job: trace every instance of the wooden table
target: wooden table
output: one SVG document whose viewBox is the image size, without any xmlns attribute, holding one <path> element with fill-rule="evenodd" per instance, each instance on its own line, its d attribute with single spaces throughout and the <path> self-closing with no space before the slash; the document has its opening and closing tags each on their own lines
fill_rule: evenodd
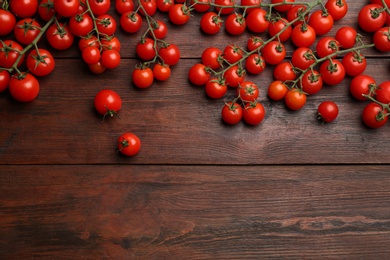
<svg viewBox="0 0 390 260">
<path fill-rule="evenodd" d="M 42 91 L 34 102 L 25 104 L 14 102 L 7 91 L 0 96 L 0 259 L 44 258 L 61 259 L 187 259 L 280 258 L 317 259 L 321 258 L 384 259 L 390 255 L 390 188 L 389 125 L 377 130 L 368 129 L 361 121 L 361 112 L 366 103 L 355 101 L 349 93 L 350 76 L 335 87 L 325 86 L 320 93 L 310 97 L 302 110 L 294 112 L 287 109 L 282 102 L 271 102 L 265 93 L 272 78 L 272 65 L 260 76 L 248 76 L 261 87 L 261 101 L 267 112 L 264 122 L 255 128 L 242 123 L 232 126 L 222 123 L 220 114 L 224 101 L 207 99 L 203 88 L 190 85 L 187 76 L 189 68 L 200 60 L 200 55 L 206 47 L 215 46 L 221 49 L 232 42 L 244 47 L 251 33 L 247 32 L 241 37 L 228 36 L 223 30 L 216 36 L 205 36 L 199 29 L 200 14 L 195 14 L 185 26 L 172 26 L 166 15 L 158 12 L 158 16 L 170 25 L 166 41 L 179 45 L 182 59 L 172 70 L 173 76 L 166 83 L 156 82 L 149 89 L 141 90 L 132 86 L 131 73 L 138 61 L 135 54 L 135 46 L 143 31 L 130 36 L 119 29 L 116 36 L 122 41 L 122 59 L 120 67 L 100 75 L 91 74 L 81 59 L 76 45 L 66 51 L 53 51 L 56 58 L 56 69 L 50 76 L 39 79 Z M 120 94 L 124 102 L 120 120 L 113 118 L 102 123 L 92 104 L 97 91 L 110 87 Z M 379 83 L 389 79 L 390 55 L 370 49 L 362 52 L 369 58 L 366 74 L 372 75 Z M 125 131 L 135 132 L 143 142 L 141 152 L 135 157 L 125 157 L 116 153 L 116 139 Z M 321 101 L 329 99 L 337 102 L 341 113 L 335 122 L 323 125 L 316 120 L 316 108 Z M 331 36 L 343 25 L 351 25 L 358 29 L 357 12 L 367 1 L 349 1 L 349 12 L 344 19 L 335 23 Z M 370 42 L 372 34 L 363 33 L 365 42 Z M 294 49 L 288 41 L 289 54 Z M 119 18 L 112 7 L 111 14 Z"/>
</svg>

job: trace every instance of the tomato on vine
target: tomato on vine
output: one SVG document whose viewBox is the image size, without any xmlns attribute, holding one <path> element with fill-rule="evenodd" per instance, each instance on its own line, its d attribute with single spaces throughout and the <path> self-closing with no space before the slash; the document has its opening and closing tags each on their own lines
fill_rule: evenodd
<svg viewBox="0 0 390 260">
<path fill-rule="evenodd" d="M 21 18 L 26 18 L 33 17 L 36 12 L 37 12 L 38 6 L 38 0 L 11 0 L 9 4 L 9 8 L 10 10 L 16 17 Z"/>
<path fill-rule="evenodd" d="M 132 80 L 135 86 L 139 88 L 146 88 L 150 87 L 153 83 L 153 81 L 154 77 L 153 72 L 150 68 L 143 65 L 139 66 L 141 67 L 137 67 L 133 70 L 132 75 Z"/>
<path fill-rule="evenodd" d="M 166 24 L 161 20 L 155 20 L 157 21 L 151 23 L 153 31 L 150 31 L 150 35 L 153 35 L 154 33 L 154 37 L 158 39 L 164 39 L 166 36 L 168 32 L 168 28 Z"/>
<path fill-rule="evenodd" d="M 195 0 L 191 0 L 190 2 L 192 6 L 193 9 L 198 12 L 207 12 L 210 8 L 212 6 L 208 5 L 210 4 L 210 0 L 197 0 L 195 4 Z M 203 3 L 204 4 L 199 4 L 199 3 Z"/>
<path fill-rule="evenodd" d="M 326 4 L 325 3 L 325 7 L 331 16 L 333 17 L 334 21 L 336 21 L 340 20 L 347 14 L 348 10 L 348 5 L 346 1 L 347 0 L 328 0 Z"/>
<path fill-rule="evenodd" d="M 120 54 L 117 50 L 113 49 L 109 50 L 103 50 L 101 54 L 101 58 L 100 61 L 105 68 L 112 69 L 117 68 L 120 64 L 121 58 Z"/>
<path fill-rule="evenodd" d="M 238 62 L 243 56 L 243 50 L 238 46 L 233 44 L 226 46 L 223 51 L 223 57 L 228 63 L 232 64 Z"/>
<path fill-rule="evenodd" d="M 139 31 L 142 25 L 142 17 L 137 13 L 133 11 L 129 11 L 129 12 L 124 13 L 121 15 L 120 22 L 121 27 L 125 32 L 132 33 Z"/>
<path fill-rule="evenodd" d="M 192 66 L 189 71 L 188 76 L 191 83 L 198 86 L 202 86 L 206 84 L 210 79 L 210 73 L 205 65 L 200 63 L 197 63 Z"/>
<path fill-rule="evenodd" d="M 299 83 L 303 91 L 309 95 L 313 95 L 317 93 L 322 89 L 323 83 L 322 77 L 318 71 L 314 70 L 309 70 L 304 73 Z"/>
<path fill-rule="evenodd" d="M 109 0 L 85 0 L 89 2 L 88 3 L 93 14 L 96 16 L 102 15 L 108 12 L 110 8 L 111 1 Z"/>
<path fill-rule="evenodd" d="M 243 82 L 246 74 L 244 69 L 243 69 L 237 65 L 233 66 L 232 66 L 225 71 L 223 75 L 224 78 L 227 85 L 234 88 L 239 86 L 239 84 Z"/>
<path fill-rule="evenodd" d="M 320 67 L 320 71 L 319 71 L 322 76 L 323 81 L 327 84 L 331 86 L 339 84 L 345 77 L 345 71 L 344 67 L 340 61 L 333 59 L 330 60 L 328 59 L 322 63 Z"/>
<path fill-rule="evenodd" d="M 70 17 L 75 15 L 78 13 L 79 7 L 80 5 L 79 0 L 53 0 L 54 4 L 54 9 L 58 15 L 59 14 L 62 17 Z"/>
<path fill-rule="evenodd" d="M 211 35 L 215 34 L 219 32 L 223 22 L 216 12 L 208 12 L 204 14 L 203 15 L 200 21 L 200 27 L 203 32 L 207 34 Z"/>
<path fill-rule="evenodd" d="M 156 55 L 155 42 L 153 39 L 149 38 L 143 38 L 137 43 L 136 48 L 136 52 L 138 57 L 146 61 L 149 61 L 155 58 Z"/>
<path fill-rule="evenodd" d="M 363 73 L 365 71 L 367 64 L 366 58 L 359 52 L 352 51 L 343 56 L 342 63 L 345 69 L 347 75 L 354 77 L 358 75 Z"/>
<path fill-rule="evenodd" d="M 171 22 L 176 25 L 182 25 L 186 24 L 189 20 L 190 16 L 190 10 L 186 5 L 182 4 L 174 4 L 169 10 L 168 15 Z"/>
<path fill-rule="evenodd" d="M 343 26 L 337 30 L 335 38 L 340 44 L 340 48 L 344 49 L 348 49 L 353 47 L 356 43 L 357 33 L 355 29 L 353 27 L 349 26 Z"/>
<path fill-rule="evenodd" d="M 300 90 L 296 89 L 290 89 L 292 90 L 288 90 L 285 96 L 284 100 L 287 107 L 292 110 L 298 110 L 302 108 L 306 103 L 307 98 L 306 94 L 302 93 Z"/>
<path fill-rule="evenodd" d="M 274 4 L 283 3 L 283 4 L 272 7 L 279 12 L 286 12 L 294 5 L 288 4 L 284 4 L 286 3 L 290 3 L 290 2 L 292 3 L 296 1 L 294 0 L 271 0 L 271 3 Z"/>
<path fill-rule="evenodd" d="M 177 45 L 171 43 L 169 44 L 167 43 L 160 47 L 158 54 L 164 63 L 169 65 L 172 66 L 178 63 L 180 59 L 180 51 Z"/>
<path fill-rule="evenodd" d="M 100 34 L 108 36 L 110 36 L 114 34 L 117 28 L 116 21 L 111 15 L 107 14 L 102 14 L 97 17 L 96 26 L 99 33 Z"/>
<path fill-rule="evenodd" d="M 11 77 L 9 83 L 9 91 L 12 97 L 16 100 L 20 102 L 30 102 L 36 99 L 39 93 L 40 89 L 39 83 L 38 81 L 32 74 L 28 73 L 23 73 L 25 74 L 16 75 L 16 74 Z"/>
<path fill-rule="evenodd" d="M 156 79 L 160 81 L 165 81 L 169 79 L 171 75 L 171 70 L 169 66 L 169 65 L 166 64 L 156 63 L 153 68 L 153 74 L 155 78 Z"/>
<path fill-rule="evenodd" d="M 57 24 L 53 24 L 47 29 L 46 33 L 46 37 L 50 45 L 55 49 L 60 50 L 64 50 L 70 48 L 72 45 L 74 40 L 74 36 L 70 31 L 68 25 L 64 25 L 63 23 L 58 23 L 58 26 Z"/>
<path fill-rule="evenodd" d="M 157 4 L 156 0 L 140 0 L 139 2 L 142 8 L 139 9 L 140 14 L 144 15 L 145 17 L 145 13 L 150 16 L 152 16 L 156 13 L 157 9 Z"/>
<path fill-rule="evenodd" d="M 227 86 L 224 80 L 222 79 L 212 78 L 206 83 L 205 87 L 205 91 L 207 96 L 213 99 L 219 99 L 224 97 L 227 92 Z"/>
<path fill-rule="evenodd" d="M 221 114 L 223 121 L 231 125 L 236 124 L 240 122 L 243 116 L 243 109 L 241 105 L 236 102 L 227 102 L 223 107 L 221 113 Z"/>
<path fill-rule="evenodd" d="M 376 95 L 375 96 L 376 100 L 384 104 L 389 104 L 390 102 L 390 81 L 385 81 L 381 83 L 380 83 L 377 88 L 375 92 Z"/>
<path fill-rule="evenodd" d="M 275 65 L 278 64 L 283 61 L 286 56 L 286 51 L 285 46 L 281 43 L 277 41 L 272 41 L 267 44 L 266 44 L 262 50 L 262 55 L 267 64 Z"/>
<path fill-rule="evenodd" d="M 317 56 L 320 58 L 326 57 L 339 51 L 340 45 L 338 41 L 334 38 L 330 36 L 324 36 L 326 37 L 322 37 L 317 43 L 316 48 Z M 333 55 L 330 57 L 334 57 L 337 55 Z"/>
<path fill-rule="evenodd" d="M 48 50 L 39 48 L 38 51 L 35 49 L 30 52 L 27 57 L 26 61 L 26 65 L 29 71 L 30 72 L 35 75 L 40 77 L 49 75 L 54 69 L 55 67 L 55 61 L 52 55 Z"/>
<path fill-rule="evenodd" d="M 386 21 L 386 17 L 385 13 L 380 5 L 374 4 L 368 4 L 363 7 L 359 12 L 358 17 L 358 23 L 361 29 L 362 29 L 367 32 L 374 32 L 380 29 L 384 25 Z"/>
<path fill-rule="evenodd" d="M 101 57 L 101 53 L 98 47 L 94 46 L 87 46 L 82 52 L 82 58 L 86 64 L 93 64 L 98 63 Z"/>
<path fill-rule="evenodd" d="M 303 18 L 302 16 L 305 11 L 306 11 L 307 7 L 304 5 L 293 5 L 287 12 L 287 13 L 286 17 L 289 22 L 291 22 L 297 18 L 301 18 L 299 20 L 293 23 L 293 26 L 295 26 L 299 24 L 301 24 L 305 21 L 306 23 L 308 20 L 308 14 L 306 14 Z"/>
<path fill-rule="evenodd" d="M 284 30 L 280 35 L 279 33 L 279 40 L 282 42 L 284 42 L 291 38 L 290 37 L 292 33 L 292 27 L 290 26 L 287 27 L 288 21 L 284 18 L 280 18 L 275 21 L 271 21 L 268 28 L 268 32 L 271 38 L 272 37 L 273 37 L 281 31 Z"/>
<path fill-rule="evenodd" d="M 69 29 L 73 35 L 80 37 L 84 37 L 88 35 L 94 28 L 94 23 L 92 17 L 87 13 L 83 13 L 85 14 L 77 14 L 73 16 L 69 19 Z"/>
<path fill-rule="evenodd" d="M 170 8 L 174 5 L 174 1 L 172 0 L 156 0 L 157 9 L 161 11 L 162 12 L 169 12 Z"/>
<path fill-rule="evenodd" d="M 207 47 L 202 53 L 201 59 L 203 64 L 206 66 L 207 66 L 214 70 L 221 68 L 221 65 L 223 61 L 223 57 L 222 56 L 223 54 L 221 50 L 215 47 Z"/>
<path fill-rule="evenodd" d="M 0 41 L 0 67 L 7 68 L 12 68 L 18 59 L 23 48 L 20 44 L 15 41 L 9 40 L 3 40 L 5 41 Z M 23 54 L 16 66 L 18 67 L 23 63 L 24 59 L 24 55 Z"/>
<path fill-rule="evenodd" d="M 376 31 L 373 38 L 373 43 L 375 44 L 375 48 L 380 51 L 382 52 L 386 52 L 390 51 L 390 38 L 389 27 L 383 27 Z"/>
<path fill-rule="evenodd" d="M 133 0 L 115 0 L 115 9 L 118 13 L 122 15 L 123 14 L 130 11 L 134 11 L 134 4 Z"/>
<path fill-rule="evenodd" d="M 295 73 L 293 65 L 289 61 L 285 61 L 276 65 L 275 69 L 274 67 L 273 75 L 275 79 L 275 80 L 286 81 L 291 81 L 295 79 L 296 77 L 296 73 Z"/>
<path fill-rule="evenodd" d="M 248 72 L 252 74 L 258 74 L 265 70 L 266 64 L 264 58 L 257 53 L 253 53 L 246 58 L 245 63 L 245 67 Z"/>
<path fill-rule="evenodd" d="M 269 27 L 270 22 L 269 21 L 266 17 L 267 17 L 267 13 L 264 9 L 260 8 L 255 8 L 247 15 L 246 20 L 247 26 L 250 31 L 256 33 L 261 33 L 266 31 Z"/>
<path fill-rule="evenodd" d="M 257 102 L 251 102 L 246 104 L 243 110 L 243 118 L 244 122 L 250 125 L 256 126 L 262 122 L 264 118 L 266 113 L 264 107 L 261 103 Z"/>
<path fill-rule="evenodd" d="M 294 51 L 291 58 L 291 62 L 293 65 L 293 66 L 298 68 L 302 70 L 305 70 L 309 68 L 316 60 L 316 58 L 312 50 L 306 47 L 300 47 Z"/>
<path fill-rule="evenodd" d="M 9 75 L 8 71 L 4 70 L 0 70 L 0 93 L 6 90 L 8 87 L 10 79 L 10 75 Z"/>
<path fill-rule="evenodd" d="M 243 102 L 254 102 L 259 96 L 259 89 L 257 85 L 254 82 L 250 81 L 245 81 L 240 83 L 239 84 L 237 90 L 237 94 Z"/>
<path fill-rule="evenodd" d="M 325 12 L 322 10 L 315 10 L 311 15 L 309 19 L 309 24 L 315 31 L 317 36 L 318 35 L 324 35 L 328 33 L 332 28 L 334 23 L 333 17 L 329 14 Z"/>
<path fill-rule="evenodd" d="M 261 37 L 257 36 L 252 36 L 248 39 L 247 44 L 247 49 L 250 51 L 254 51 L 252 50 L 259 49 L 261 45 L 262 46 L 264 41 L 263 41 Z"/>
<path fill-rule="evenodd" d="M 368 127 L 376 129 L 377 128 L 383 127 L 386 123 L 388 119 L 388 111 L 384 110 L 382 106 L 376 103 L 372 102 L 368 104 L 367 104 L 363 110 L 362 115 L 362 120 L 364 124 Z"/>
<path fill-rule="evenodd" d="M 234 12 L 234 8 L 235 0 L 216 0 L 213 2 L 217 5 L 223 6 L 225 8 L 217 7 L 215 8 L 217 12 L 219 12 L 223 15 L 227 15 L 232 13 Z"/>
<path fill-rule="evenodd" d="M 246 26 L 246 21 L 244 17 L 240 14 L 236 13 L 232 13 L 226 18 L 225 23 L 225 28 L 228 33 L 232 35 L 240 35 L 245 32 Z"/>
<path fill-rule="evenodd" d="M 269 84 L 267 92 L 268 96 L 273 100 L 278 101 L 283 99 L 286 95 L 289 89 L 288 88 L 284 83 L 283 81 L 274 81 Z"/>
<path fill-rule="evenodd" d="M 10 12 L 6 10 L 2 9 L 0 9 L 0 24 L 2 25 L 0 28 L 0 36 L 4 36 L 7 35 L 13 31 L 16 24 L 16 19 L 14 15 Z"/>
<path fill-rule="evenodd" d="M 294 45 L 299 48 L 300 47 L 309 47 L 315 42 L 316 38 L 316 33 L 313 27 L 308 24 L 298 24 L 293 28 L 291 36 L 291 39 Z"/>
<path fill-rule="evenodd" d="M 362 74 L 357 76 L 352 79 L 349 86 L 350 92 L 353 97 L 358 100 L 363 101 L 367 100 L 367 96 L 366 98 L 365 95 L 371 96 L 371 97 L 375 95 L 375 91 L 377 88 L 376 82 L 371 76 Z"/>
</svg>

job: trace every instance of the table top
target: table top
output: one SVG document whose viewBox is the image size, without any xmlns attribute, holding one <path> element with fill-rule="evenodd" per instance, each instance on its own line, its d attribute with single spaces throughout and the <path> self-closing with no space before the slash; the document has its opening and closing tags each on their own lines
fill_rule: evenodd
<svg viewBox="0 0 390 260">
<path fill-rule="evenodd" d="M 266 115 L 261 125 L 251 126 L 243 122 L 231 126 L 221 120 L 221 110 L 227 98 L 215 100 L 207 97 L 203 86 L 195 86 L 188 80 L 188 71 L 195 63 L 200 63 L 203 50 L 212 46 L 222 49 L 230 43 L 244 48 L 251 34 L 269 38 L 267 33 L 254 34 L 247 30 L 240 36 L 229 35 L 223 27 L 217 35 L 205 35 L 199 26 L 202 14 L 192 11 L 188 24 L 178 26 L 171 23 L 167 14 L 159 11 L 152 17 L 165 21 L 168 26 L 168 35 L 164 40 L 179 47 L 181 55 L 179 63 L 171 67 L 173 75 L 165 82 L 156 81 L 147 89 L 136 88 L 131 79 L 132 70 L 141 62 L 136 53 L 136 46 L 146 29 L 145 23 L 136 34 L 125 33 L 119 25 L 115 34 L 121 42 L 121 66 L 98 75 L 91 73 L 81 58 L 76 39 L 72 47 L 63 51 L 53 50 L 44 39 L 37 45 L 51 49 L 57 65 L 50 75 L 39 78 L 40 90 L 38 98 L 31 103 L 16 102 L 6 90 L 0 96 L 0 259 L 40 258 L 115 259 L 145 258 L 150 259 L 314 258 L 384 258 L 390 254 L 390 173 L 388 126 L 372 130 L 362 123 L 361 113 L 368 101 L 357 101 L 350 95 L 349 87 L 352 77 L 348 76 L 337 86 L 325 85 L 318 94 L 308 96 L 306 105 L 298 111 L 290 111 L 282 101 L 272 101 L 267 95 L 267 87 L 273 79 L 274 66 L 268 65 L 260 75 L 247 75 L 247 79 L 256 83 L 260 90 L 259 102 L 265 107 Z M 107 88 L 113 89 L 122 97 L 123 105 L 118 118 L 109 118 L 102 123 L 92 104 L 97 91 Z M 370 48 L 362 50 L 367 60 L 366 73 L 379 83 L 389 80 L 390 54 Z M 333 36 L 341 26 L 353 26 L 363 37 L 363 43 L 371 43 L 373 34 L 362 31 L 358 24 L 357 14 L 368 1 L 348 1 L 349 11 L 343 19 L 335 22 L 328 35 Z M 123 132 L 133 132 L 141 139 L 142 147 L 137 156 L 127 157 L 117 152 L 117 139 Z M 336 101 L 340 114 L 334 122 L 323 124 L 316 119 L 317 106 L 324 100 Z M 285 44 L 287 51 L 286 60 L 290 60 L 294 47 L 289 39 Z M 109 13 L 119 21 L 120 17 L 112 0 Z M 234 96 L 235 88 L 229 88 L 227 97 Z"/>
</svg>

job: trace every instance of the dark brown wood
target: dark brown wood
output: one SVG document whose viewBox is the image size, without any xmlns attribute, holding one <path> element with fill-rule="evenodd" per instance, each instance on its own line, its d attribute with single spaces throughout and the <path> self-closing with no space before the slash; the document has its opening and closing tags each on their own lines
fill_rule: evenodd
<svg viewBox="0 0 390 260">
<path fill-rule="evenodd" d="M 247 32 L 241 37 L 229 36 L 223 30 L 215 36 L 202 35 L 199 28 L 200 14 L 193 13 L 189 23 L 183 26 L 172 26 L 166 14 L 158 13 L 154 17 L 163 19 L 170 26 L 166 41 L 179 45 L 182 60 L 172 68 L 172 77 L 166 82 L 155 82 L 149 89 L 139 90 L 131 83 L 131 71 L 141 61 L 136 58 L 135 47 L 144 30 L 131 36 L 119 28 L 116 34 L 122 44 L 120 67 L 100 75 L 92 75 L 81 60 L 76 44 L 67 51 L 53 51 L 56 61 L 56 69 L 50 76 L 39 79 L 41 91 L 37 100 L 27 104 L 16 103 L 6 91 L 0 94 L 0 259 L 26 259 L 37 258 L 60 259 L 251 259 L 317 259 L 330 258 L 353 259 L 386 259 L 390 254 L 390 170 L 388 125 L 376 130 L 365 128 L 360 115 L 366 103 L 355 101 L 349 94 L 350 76 L 335 87 L 324 86 L 320 93 L 309 97 L 305 108 L 295 112 L 288 110 L 283 103 L 269 100 L 266 93 L 274 67 L 270 66 L 260 75 L 246 77 L 260 86 L 260 101 L 266 109 L 266 117 L 261 125 L 254 127 L 241 123 L 232 127 L 223 123 L 219 114 L 225 100 L 212 100 L 206 97 L 203 87 L 191 86 L 187 76 L 191 65 L 200 62 L 201 52 L 209 46 L 223 47 L 233 43 L 244 47 L 251 33 Z M 112 88 L 120 94 L 124 103 L 119 118 L 110 118 L 103 123 L 93 107 L 93 98 L 103 88 Z M 378 83 L 389 80 L 390 54 L 377 52 L 374 48 L 362 51 L 368 58 L 367 74 L 373 76 Z M 128 131 L 136 133 L 142 141 L 141 153 L 131 158 L 116 153 L 116 141 L 119 135 Z M 364 36 L 363 42 L 372 42 L 372 35 L 358 29 L 357 13 L 368 1 L 349 2 L 349 12 L 344 19 L 335 23 L 331 36 L 343 25 L 353 26 Z M 316 110 L 319 102 L 333 99 L 339 106 L 341 112 L 335 122 L 323 125 L 316 120 Z M 289 58 L 292 52 L 291 42 L 286 42 Z M 234 96 L 234 89 L 229 89 L 228 100 Z M 49 46 L 43 39 L 39 46 Z M 112 7 L 110 14 L 119 17 Z"/>
</svg>

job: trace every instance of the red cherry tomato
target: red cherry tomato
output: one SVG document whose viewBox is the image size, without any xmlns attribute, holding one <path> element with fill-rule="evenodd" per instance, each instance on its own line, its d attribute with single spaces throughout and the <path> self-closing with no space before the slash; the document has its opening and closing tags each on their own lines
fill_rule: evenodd
<svg viewBox="0 0 390 260">
<path fill-rule="evenodd" d="M 358 75 L 363 73 L 365 71 L 367 64 L 366 58 L 360 53 L 356 52 L 350 52 L 343 56 L 342 63 L 345 69 L 347 75 L 354 77 Z"/>
<path fill-rule="evenodd" d="M 377 88 L 376 82 L 371 76 L 362 74 L 355 77 L 351 80 L 349 88 L 350 90 L 351 95 L 356 99 L 362 101 L 367 100 L 367 97 L 366 97 L 362 95 L 367 95 L 374 96 L 376 88 Z"/>
<path fill-rule="evenodd" d="M 275 65 L 278 64 L 282 62 L 286 56 L 286 50 L 283 44 L 277 41 L 272 41 L 265 45 L 262 51 L 262 55 L 267 64 Z"/>
<path fill-rule="evenodd" d="M 156 63 L 153 68 L 153 74 L 155 78 L 156 79 L 160 81 L 165 81 L 169 79 L 171 75 L 171 70 L 169 66 L 170 65 L 164 64 Z"/>
<path fill-rule="evenodd" d="M 288 87 L 281 81 L 274 81 L 269 84 L 267 92 L 268 95 L 271 99 L 276 101 L 281 100 L 285 97 L 288 91 Z"/>
<path fill-rule="evenodd" d="M 213 99 L 219 99 L 224 97 L 227 91 L 227 86 L 224 80 L 213 78 L 214 79 L 210 79 L 206 84 L 205 89 L 207 96 Z"/>
<path fill-rule="evenodd" d="M 205 65 L 200 63 L 197 63 L 192 66 L 189 71 L 188 76 L 191 83 L 198 86 L 202 86 L 206 84 L 210 79 L 210 73 Z"/>
<path fill-rule="evenodd" d="M 344 49 L 348 49 L 353 47 L 355 45 L 356 41 L 357 32 L 356 31 L 353 27 L 348 26 L 344 26 L 340 28 L 337 30 L 335 38 L 340 44 L 340 48 Z"/>
<path fill-rule="evenodd" d="M 288 90 L 285 96 L 285 103 L 288 108 L 292 110 L 298 110 L 302 108 L 306 103 L 307 96 L 299 90 L 295 89 L 290 89 L 292 90 Z"/>
<path fill-rule="evenodd" d="M 347 0 L 328 0 L 326 4 L 325 3 L 325 7 L 331 16 L 333 17 L 334 21 L 336 21 L 340 20 L 347 14 L 348 10 L 348 5 L 346 1 Z"/>
<path fill-rule="evenodd" d="M 33 74 L 37 76 L 46 76 L 48 75 L 54 70 L 55 66 L 55 61 L 52 55 L 48 50 L 39 48 L 38 50 L 39 54 L 39 56 L 36 49 L 32 50 L 27 57 L 26 64 L 29 71 Z"/>
<path fill-rule="evenodd" d="M 380 5 L 374 4 L 367 4 L 369 5 L 365 5 L 362 9 L 361 8 L 358 14 L 358 23 L 361 29 L 362 29 L 367 32 L 374 32 L 380 29 L 385 24 L 386 20 L 386 16 L 384 12 L 381 12 L 382 7 Z"/>
<path fill-rule="evenodd" d="M 135 86 L 139 88 L 147 88 L 151 86 L 153 82 L 154 77 L 153 72 L 150 68 L 141 66 L 134 69 L 132 75 L 132 80 Z"/>
<path fill-rule="evenodd" d="M 240 122 L 243 116 L 243 109 L 240 104 L 239 104 L 235 102 L 227 102 L 222 109 L 221 115 L 224 122 L 231 125 L 236 124 Z"/>
<path fill-rule="evenodd" d="M 337 117 L 339 113 L 339 110 L 337 104 L 331 101 L 325 101 L 321 102 L 317 109 L 318 113 L 318 119 L 326 123 L 334 121 Z"/>
<path fill-rule="evenodd" d="M 178 63 L 180 59 L 180 51 L 177 45 L 171 43 L 163 46 L 159 49 L 158 53 L 160 57 L 163 61 L 164 63 L 169 65 L 172 66 Z"/>
<path fill-rule="evenodd" d="M 9 82 L 9 91 L 12 97 L 16 100 L 20 102 L 30 102 L 36 99 L 39 93 L 40 89 L 39 83 L 37 79 L 31 74 L 30 73 L 26 73 L 22 75 L 24 76 L 18 76 L 16 75 L 12 76 Z"/>
<path fill-rule="evenodd" d="M 94 99 L 94 106 L 96 110 L 99 114 L 104 116 L 103 121 L 106 116 L 112 117 L 116 115 L 117 116 L 118 116 L 118 112 L 122 109 L 122 100 L 118 93 L 110 89 L 104 89 L 99 91 L 96 95 Z"/>
<path fill-rule="evenodd" d="M 117 141 L 117 147 L 118 151 L 127 156 L 133 156 L 139 153 L 139 152 L 141 148 L 141 142 L 139 138 L 135 134 L 128 132 L 121 135 L 120 136 Z"/>
<path fill-rule="evenodd" d="M 256 102 L 252 102 L 246 104 L 243 110 L 243 119 L 247 124 L 255 126 L 256 125 L 260 124 L 263 120 L 265 116 L 266 113 L 264 107 L 261 103 Z"/>
<path fill-rule="evenodd" d="M 333 86 L 339 84 L 345 77 L 345 71 L 344 67 L 340 61 L 334 59 L 333 58 L 331 62 L 329 59 L 322 63 L 320 67 L 320 71 L 319 71 L 322 76 L 323 81 L 327 84 L 331 86 Z"/>
<path fill-rule="evenodd" d="M 383 127 L 386 123 L 388 119 L 388 111 L 384 110 L 382 106 L 376 103 L 372 102 L 368 104 L 367 104 L 363 110 L 362 115 L 362 120 L 364 124 L 368 127 L 376 129 L 377 128 Z"/>
<path fill-rule="evenodd" d="M 334 23 L 333 17 L 330 15 L 325 13 L 321 10 L 315 10 L 311 15 L 309 19 L 309 24 L 315 31 L 317 36 L 318 35 L 324 35 L 328 33 L 332 28 Z"/>
<path fill-rule="evenodd" d="M 10 12 L 6 10 L 2 9 L 0 9 L 0 25 L 1 23 L 0 32 L 0 36 L 4 36 L 7 35 L 13 31 L 16 24 L 16 19 L 14 15 Z"/>
</svg>

